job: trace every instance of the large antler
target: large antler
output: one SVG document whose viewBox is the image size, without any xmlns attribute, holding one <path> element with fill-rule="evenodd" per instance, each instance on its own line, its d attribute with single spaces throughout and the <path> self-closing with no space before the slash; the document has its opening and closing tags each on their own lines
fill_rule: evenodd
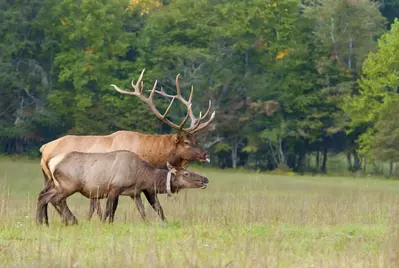
<svg viewBox="0 0 399 268">
<path fill-rule="evenodd" d="M 148 98 L 143 95 L 144 87 L 142 80 L 145 69 L 143 69 L 139 78 L 135 85 L 132 80 L 131 84 L 134 90 L 134 92 L 121 89 L 117 86 L 113 84 L 111 85 L 119 92 L 126 95 L 130 95 L 139 97 L 143 102 L 147 103 L 151 110 L 155 115 L 159 119 L 171 127 L 175 129 L 190 133 L 195 133 L 205 128 L 214 120 L 215 116 L 215 110 L 212 114 L 210 118 L 207 122 L 201 123 L 201 121 L 207 117 L 210 111 L 211 107 L 211 102 L 209 99 L 209 105 L 206 113 L 202 116 L 201 111 L 198 118 L 195 117 L 192 110 L 192 106 L 193 86 L 191 88 L 191 92 L 188 100 L 186 100 L 182 97 L 178 79 L 179 73 L 176 77 L 176 83 L 177 95 L 170 95 L 161 90 L 161 91 L 156 90 L 157 80 L 156 80 Z M 187 109 L 187 113 L 184 119 L 179 125 L 175 124 L 167 119 L 166 117 L 175 99 L 179 100 L 179 101 L 185 105 Z M 166 111 L 162 114 L 158 111 L 153 102 L 154 92 L 168 98 L 172 99 Z M 191 123 L 189 128 L 182 128 L 190 117 Z"/>
</svg>

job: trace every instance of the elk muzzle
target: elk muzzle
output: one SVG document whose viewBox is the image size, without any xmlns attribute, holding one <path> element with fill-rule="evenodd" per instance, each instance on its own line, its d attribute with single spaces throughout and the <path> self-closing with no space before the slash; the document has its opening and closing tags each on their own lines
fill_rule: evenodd
<svg viewBox="0 0 399 268">
<path fill-rule="evenodd" d="M 205 151 L 202 155 L 201 158 L 200 162 L 205 162 L 209 163 L 210 161 L 210 157 L 209 153 Z"/>
<path fill-rule="evenodd" d="M 204 177 L 202 183 L 202 185 L 201 189 L 205 189 L 207 186 L 207 185 L 209 182 L 208 178 Z"/>
</svg>

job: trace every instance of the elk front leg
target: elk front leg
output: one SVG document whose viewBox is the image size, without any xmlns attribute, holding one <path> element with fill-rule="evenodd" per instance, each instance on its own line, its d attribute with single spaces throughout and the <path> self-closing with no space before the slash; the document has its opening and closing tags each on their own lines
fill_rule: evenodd
<svg viewBox="0 0 399 268">
<path fill-rule="evenodd" d="M 166 222 L 166 218 L 164 214 L 163 210 L 160 204 L 156 194 L 155 193 L 151 193 L 147 191 L 144 191 L 144 193 L 148 201 L 151 205 L 153 209 L 157 212 L 160 217 L 162 221 Z"/>
<path fill-rule="evenodd" d="M 91 199 L 90 202 L 90 206 L 88 216 L 88 220 L 91 220 L 93 214 L 95 210 L 97 210 L 97 214 L 101 220 L 102 218 L 102 212 L 100 200 L 97 198 L 95 199 Z"/>
<path fill-rule="evenodd" d="M 147 222 L 146 215 L 146 213 L 141 199 L 141 195 L 139 194 L 140 195 L 132 196 L 130 197 L 133 199 L 134 199 L 137 208 L 140 213 L 141 217 L 143 221 Z"/>
<path fill-rule="evenodd" d="M 95 201 L 94 199 L 90 199 L 90 203 L 89 210 L 87 218 L 88 221 L 90 221 L 95 210 L 95 205 L 96 207 Z"/>
</svg>

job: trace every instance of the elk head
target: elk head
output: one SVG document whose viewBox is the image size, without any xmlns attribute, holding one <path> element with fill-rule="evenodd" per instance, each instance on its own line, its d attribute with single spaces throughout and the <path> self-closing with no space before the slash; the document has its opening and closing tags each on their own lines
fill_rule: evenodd
<svg viewBox="0 0 399 268">
<path fill-rule="evenodd" d="M 208 108 L 204 115 L 200 112 L 198 117 L 195 116 L 192 110 L 192 100 L 194 89 L 192 85 L 191 90 L 188 100 L 184 99 L 181 93 L 179 82 L 179 73 L 176 77 L 176 83 L 177 95 L 171 95 L 166 93 L 162 90 L 156 90 L 157 82 L 156 80 L 148 98 L 144 94 L 144 87 L 142 79 L 145 70 L 144 68 L 136 84 L 132 81 L 131 85 L 135 91 L 127 91 L 120 88 L 115 85 L 111 85 L 119 92 L 122 94 L 138 97 L 142 101 L 147 104 L 156 117 L 172 128 L 179 132 L 173 136 L 173 141 L 176 147 L 175 154 L 169 160 L 172 164 L 178 163 L 182 166 L 187 165 L 190 161 L 210 162 L 209 154 L 205 149 L 198 144 L 195 134 L 202 130 L 206 129 L 215 117 L 215 111 L 211 114 L 209 119 L 205 122 L 202 121 L 209 115 L 211 108 L 211 100 L 209 100 Z M 172 122 L 168 119 L 166 117 L 175 99 L 179 101 L 187 108 L 187 113 L 185 117 L 179 125 Z M 153 98 L 155 94 L 171 99 L 171 102 L 163 114 L 160 113 L 153 102 Z M 190 118 L 190 127 L 184 128 L 185 125 Z"/>
<path fill-rule="evenodd" d="M 180 189 L 187 188 L 199 188 L 204 189 L 208 186 L 207 185 L 209 182 L 208 178 L 202 176 L 193 172 L 188 172 L 185 168 L 181 168 L 172 166 L 168 161 L 167 164 L 167 168 L 170 173 L 174 175 L 175 176 L 171 176 L 169 184 L 174 188 Z"/>
</svg>

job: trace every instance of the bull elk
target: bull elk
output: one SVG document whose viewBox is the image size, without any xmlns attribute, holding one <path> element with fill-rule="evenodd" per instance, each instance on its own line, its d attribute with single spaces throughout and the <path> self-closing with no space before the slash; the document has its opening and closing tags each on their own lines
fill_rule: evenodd
<svg viewBox="0 0 399 268">
<path fill-rule="evenodd" d="M 102 222 L 109 218 L 109 223 L 113 222 L 115 213 L 118 203 L 118 199 L 120 195 L 127 195 L 133 198 L 143 220 L 146 220 L 145 210 L 140 196 L 143 191 L 154 210 L 157 211 L 162 221 L 166 220 L 163 210 L 157 198 L 157 193 L 166 193 L 170 194 L 184 188 L 201 188 L 205 189 L 209 181 L 207 178 L 181 168 L 174 168 L 167 162 L 168 170 L 157 168 L 138 157 L 135 153 L 128 151 L 121 150 L 107 153 L 89 153 L 73 152 L 60 155 L 51 159 L 48 164 L 53 179 L 53 183 L 47 184 L 43 190 L 39 193 L 36 215 L 36 220 L 38 224 L 43 224 L 43 216 L 47 214 L 47 203 L 52 202 L 57 205 L 62 201 L 77 192 L 79 192 L 86 197 L 92 199 L 97 199 L 107 198 L 106 210 L 102 218 Z"/>
<path fill-rule="evenodd" d="M 40 149 L 42 156 L 40 165 L 45 179 L 45 184 L 52 181 L 52 176 L 48 164 L 51 159 L 59 155 L 75 151 L 86 153 L 105 153 L 120 150 L 127 150 L 137 154 L 141 158 L 145 160 L 155 167 L 166 169 L 167 162 L 176 167 L 182 167 L 193 161 L 206 162 L 210 161 L 208 152 L 199 145 L 197 141 L 196 134 L 208 127 L 215 117 L 215 110 L 210 114 L 211 108 L 211 101 L 209 100 L 208 110 L 202 115 L 200 112 L 199 117 L 195 116 L 192 109 L 192 101 L 194 89 L 192 85 L 190 94 L 187 100 L 182 96 L 179 84 L 179 75 L 176 76 L 176 95 L 170 95 L 161 90 L 156 90 L 157 82 L 156 80 L 148 98 L 144 94 L 144 85 L 143 80 L 144 68 L 135 84 L 132 80 L 132 84 L 134 91 L 127 91 L 115 85 L 111 85 L 118 92 L 125 95 L 138 97 L 142 101 L 148 105 L 150 109 L 156 117 L 177 131 L 177 134 L 170 134 L 156 135 L 144 134 L 132 131 L 118 131 L 109 135 L 103 136 L 84 136 L 68 135 L 55 140 L 43 145 Z M 179 101 L 188 109 L 186 115 L 180 124 L 176 124 L 167 119 L 167 115 L 175 99 Z M 65 200 L 57 203 L 52 203 L 56 210 L 62 216 L 64 224 L 70 222 L 77 223 L 76 219 L 68 208 Z M 153 98 L 155 94 L 171 99 L 171 102 L 163 114 L 160 113 L 153 102 Z M 100 209 L 99 201 L 91 200 L 89 214 L 89 220 L 95 208 Z M 185 125 L 190 118 L 190 126 L 185 128 Z M 45 219 L 48 223 L 48 215 L 44 214 Z M 204 121 L 209 115 L 209 119 Z"/>
</svg>

